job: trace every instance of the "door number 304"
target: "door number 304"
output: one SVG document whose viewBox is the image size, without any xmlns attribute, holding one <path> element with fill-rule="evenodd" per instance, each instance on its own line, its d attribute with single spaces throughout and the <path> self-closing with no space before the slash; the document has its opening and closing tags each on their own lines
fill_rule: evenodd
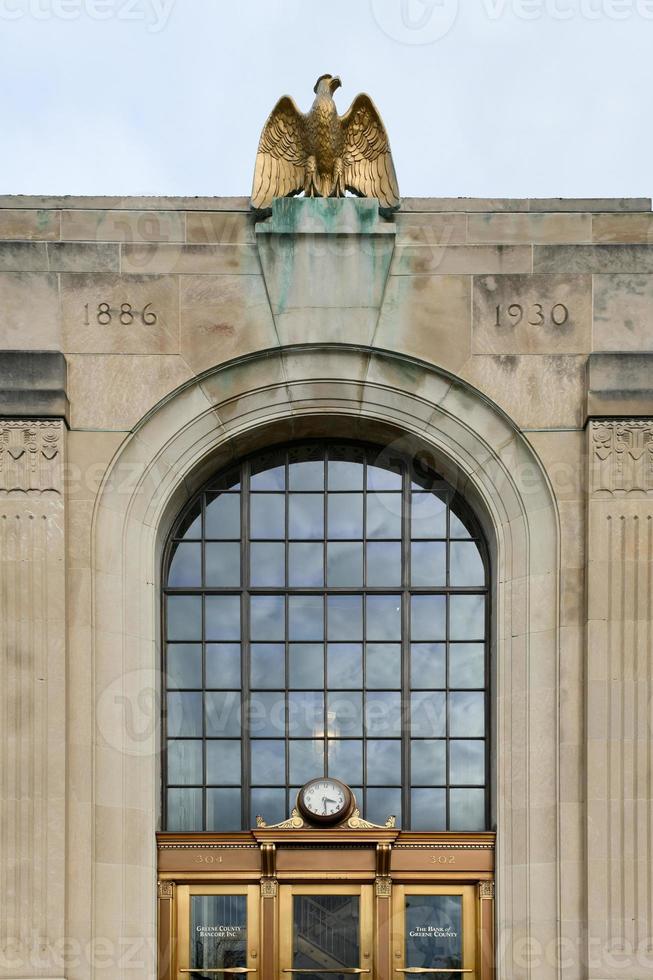
<svg viewBox="0 0 653 980">
<path fill-rule="evenodd" d="M 100 302 L 93 313 L 89 313 L 89 304 L 85 304 L 85 325 L 90 325 L 90 315 L 94 316 L 97 323 L 104 326 L 111 324 L 114 320 L 125 326 L 133 324 L 136 320 L 140 320 L 144 325 L 150 326 L 156 324 L 158 319 L 157 315 L 151 308 L 153 304 L 149 303 L 141 310 L 134 309 L 130 303 L 123 303 L 117 308 L 112 308 L 108 302 Z"/>
<path fill-rule="evenodd" d="M 565 325 L 569 318 L 569 310 L 564 304 L 559 303 L 547 310 L 541 303 L 535 303 L 526 309 L 520 304 L 514 303 L 505 307 L 499 303 L 496 308 L 496 319 L 495 326 L 500 329 L 506 322 L 504 314 L 504 309 L 509 319 L 507 323 L 511 326 L 519 326 L 526 316 L 528 324 L 534 327 L 545 325 L 548 319 L 556 326 L 561 327 Z"/>
</svg>

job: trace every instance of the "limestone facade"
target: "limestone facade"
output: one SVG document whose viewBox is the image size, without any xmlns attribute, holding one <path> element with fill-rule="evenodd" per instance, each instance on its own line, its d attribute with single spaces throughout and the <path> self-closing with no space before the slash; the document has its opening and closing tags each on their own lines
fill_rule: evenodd
<svg viewBox="0 0 653 980">
<path fill-rule="evenodd" d="M 497 976 L 504 980 L 634 980 L 653 975 L 653 219 L 650 200 L 536 201 L 408 199 L 393 220 L 380 220 L 373 201 L 282 201 L 267 221 L 255 224 L 244 199 L 109 199 L 0 197 L 0 847 L 0 979 L 73 980 L 156 977 L 156 831 L 159 826 L 159 644 L 161 556 L 166 534 L 183 504 L 221 463 L 280 440 L 339 434 L 427 453 L 475 509 L 485 529 L 493 558 L 494 751 L 497 846 Z"/>
</svg>

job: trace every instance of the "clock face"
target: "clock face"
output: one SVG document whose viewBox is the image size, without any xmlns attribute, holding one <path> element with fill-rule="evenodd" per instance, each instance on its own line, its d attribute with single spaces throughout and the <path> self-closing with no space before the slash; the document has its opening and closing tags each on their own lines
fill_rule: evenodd
<svg viewBox="0 0 653 980">
<path fill-rule="evenodd" d="M 308 819 L 323 823 L 334 823 L 344 818 L 349 814 L 352 804 L 352 794 L 348 787 L 339 781 L 328 777 L 313 780 L 305 785 L 300 791 L 298 797 L 298 805 L 300 810 Z"/>
</svg>

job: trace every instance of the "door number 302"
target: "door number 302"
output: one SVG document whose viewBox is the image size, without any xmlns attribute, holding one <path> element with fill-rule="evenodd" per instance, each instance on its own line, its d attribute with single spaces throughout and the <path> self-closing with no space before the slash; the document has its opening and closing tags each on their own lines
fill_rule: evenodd
<svg viewBox="0 0 653 980">
<path fill-rule="evenodd" d="M 535 303 L 530 307 L 526 309 L 520 304 L 514 303 L 505 307 L 499 303 L 496 308 L 496 318 L 495 327 L 500 328 L 505 324 L 504 309 L 510 319 L 508 325 L 517 326 L 528 316 L 527 323 L 533 327 L 545 325 L 548 318 L 556 326 L 561 327 L 565 325 L 569 318 L 569 309 L 561 302 L 546 310 L 541 303 Z"/>
<path fill-rule="evenodd" d="M 100 302 L 93 314 L 98 324 L 105 326 L 110 324 L 115 320 L 125 326 L 133 324 L 138 319 L 145 325 L 150 326 L 157 323 L 158 316 L 151 308 L 152 304 L 148 303 L 142 310 L 134 309 L 130 303 L 122 303 L 119 308 L 112 308 L 108 302 Z M 89 304 L 85 304 L 85 325 L 90 325 L 90 319 Z"/>
</svg>

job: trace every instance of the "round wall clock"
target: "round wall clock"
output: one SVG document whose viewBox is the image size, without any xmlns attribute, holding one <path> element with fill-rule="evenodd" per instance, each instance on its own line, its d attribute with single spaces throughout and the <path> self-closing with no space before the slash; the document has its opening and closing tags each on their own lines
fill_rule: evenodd
<svg viewBox="0 0 653 980">
<path fill-rule="evenodd" d="M 297 806 L 300 813 L 309 822 L 321 824 L 337 824 L 350 816 L 354 808 L 355 800 L 351 789 L 339 780 L 329 777 L 321 777 L 310 781 L 304 785 L 298 793 Z"/>
</svg>

